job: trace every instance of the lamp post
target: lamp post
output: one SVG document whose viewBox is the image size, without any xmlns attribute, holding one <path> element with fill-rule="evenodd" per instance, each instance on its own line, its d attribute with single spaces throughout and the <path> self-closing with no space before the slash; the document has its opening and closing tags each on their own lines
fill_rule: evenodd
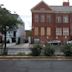
<svg viewBox="0 0 72 72">
<path fill-rule="evenodd" d="M 49 39 L 48 35 L 47 38 L 48 39 Z"/>
<path fill-rule="evenodd" d="M 47 35 L 47 43 L 49 38 Z"/>
<path fill-rule="evenodd" d="M 67 36 L 65 36 L 65 44 L 67 41 Z"/>
<path fill-rule="evenodd" d="M 58 39 L 58 36 L 56 36 L 56 39 Z"/>
</svg>

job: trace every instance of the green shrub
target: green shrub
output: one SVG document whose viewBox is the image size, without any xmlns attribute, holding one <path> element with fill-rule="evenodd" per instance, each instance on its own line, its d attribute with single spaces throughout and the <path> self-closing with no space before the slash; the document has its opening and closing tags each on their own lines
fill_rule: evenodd
<svg viewBox="0 0 72 72">
<path fill-rule="evenodd" d="M 26 55 L 25 52 L 21 52 L 17 53 L 17 56 L 25 56 Z"/>
<path fill-rule="evenodd" d="M 54 55 L 55 50 L 53 50 L 55 49 L 50 46 L 52 45 L 47 44 L 44 49 L 44 55 L 46 56 L 50 56 Z"/>
<path fill-rule="evenodd" d="M 31 47 L 32 55 L 33 56 L 39 56 L 41 52 L 41 46 L 39 44 L 35 44 L 33 47 L 32 49 Z"/>
<path fill-rule="evenodd" d="M 72 45 L 71 44 L 68 44 L 64 45 L 64 46 L 62 50 L 65 56 L 72 56 Z"/>
<path fill-rule="evenodd" d="M 33 53 L 30 53 L 26 54 L 26 56 L 31 56 L 32 54 Z"/>
<path fill-rule="evenodd" d="M 15 55 L 19 56 L 31 56 L 32 53 L 30 53 L 20 52 Z"/>
</svg>

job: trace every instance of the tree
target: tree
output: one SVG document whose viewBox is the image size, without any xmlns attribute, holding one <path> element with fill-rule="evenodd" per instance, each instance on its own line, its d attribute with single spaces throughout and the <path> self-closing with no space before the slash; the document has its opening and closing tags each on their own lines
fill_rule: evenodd
<svg viewBox="0 0 72 72">
<path fill-rule="evenodd" d="M 65 44 L 62 50 L 62 52 L 63 52 L 65 56 L 72 56 L 72 44 Z"/>
<path fill-rule="evenodd" d="M 7 50 L 6 45 L 6 35 L 7 31 L 14 29 L 16 29 L 18 25 L 19 24 L 23 24 L 23 22 L 17 18 L 20 17 L 16 14 L 13 14 L 8 10 L 7 9 L 2 7 L 1 5 L 0 8 L 0 33 L 1 31 L 4 36 L 4 49 L 3 54 L 6 55 L 7 53 L 6 48 Z"/>
<path fill-rule="evenodd" d="M 32 55 L 33 56 L 39 56 L 41 52 L 41 48 L 42 48 L 39 44 L 35 44 L 33 47 L 32 49 L 31 47 Z"/>
</svg>

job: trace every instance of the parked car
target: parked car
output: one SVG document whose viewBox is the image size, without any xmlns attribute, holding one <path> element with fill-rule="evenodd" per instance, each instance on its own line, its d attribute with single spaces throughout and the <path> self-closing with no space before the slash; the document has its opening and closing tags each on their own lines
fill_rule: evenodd
<svg viewBox="0 0 72 72">
<path fill-rule="evenodd" d="M 72 44 L 72 39 L 71 41 L 67 41 L 67 44 Z"/>
<path fill-rule="evenodd" d="M 51 44 L 56 45 L 61 44 L 61 41 L 57 40 L 51 40 L 53 41 L 48 41 L 48 44 Z"/>
</svg>

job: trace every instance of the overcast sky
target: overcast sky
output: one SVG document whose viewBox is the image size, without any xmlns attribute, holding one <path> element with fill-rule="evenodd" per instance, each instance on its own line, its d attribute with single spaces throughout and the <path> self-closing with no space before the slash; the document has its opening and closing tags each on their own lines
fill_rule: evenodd
<svg viewBox="0 0 72 72">
<path fill-rule="evenodd" d="M 31 8 L 33 7 L 41 1 L 41 0 L 0 0 L 0 4 L 4 4 L 4 8 L 5 7 L 9 10 L 13 12 L 15 12 L 20 15 L 20 16 L 24 22 L 25 24 L 25 29 L 27 30 L 31 29 Z M 43 1 L 49 5 L 62 5 L 63 1 L 69 1 L 67 0 L 43 0 Z M 71 6 L 72 4 L 72 0 L 69 0 L 70 4 Z"/>
</svg>

